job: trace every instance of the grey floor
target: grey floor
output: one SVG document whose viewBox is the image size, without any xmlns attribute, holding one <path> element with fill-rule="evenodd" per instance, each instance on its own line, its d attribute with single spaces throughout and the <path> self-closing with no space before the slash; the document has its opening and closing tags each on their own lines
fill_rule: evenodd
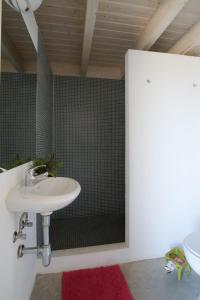
<svg viewBox="0 0 200 300">
<path fill-rule="evenodd" d="M 85 217 L 63 218 L 51 218 L 50 233 L 50 241 L 52 250 L 56 250 L 85 247 L 92 246 L 101 245 L 124 242 L 125 240 L 125 220 L 124 213 L 120 215 L 109 215 L 97 216 Z"/>
<path fill-rule="evenodd" d="M 183 279 L 180 283 L 177 279 L 176 273 L 166 274 L 163 268 L 165 264 L 164 259 L 155 259 L 153 260 L 149 260 L 125 264 L 121 265 L 121 269 L 124 274 L 130 289 L 133 295 L 135 300 L 197 300 L 198 296 L 200 293 L 200 278 L 193 271 L 189 278 L 184 274 Z M 61 300 L 61 272 L 56 274 L 38 275 L 36 279 L 36 283 L 30 300 Z"/>
</svg>

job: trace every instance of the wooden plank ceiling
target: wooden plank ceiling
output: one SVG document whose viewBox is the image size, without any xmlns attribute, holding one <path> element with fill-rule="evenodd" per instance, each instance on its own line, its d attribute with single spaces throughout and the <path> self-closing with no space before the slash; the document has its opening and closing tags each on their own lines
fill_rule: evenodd
<svg viewBox="0 0 200 300">
<path fill-rule="evenodd" d="M 200 53 L 200 9 L 199 0 L 96 0 L 44 0 L 41 6 L 36 13 L 36 19 L 43 36 L 48 58 L 54 74 L 98 77 L 119 79 L 123 76 L 124 68 L 124 56 L 127 49 L 140 49 L 152 51 L 167 52 L 198 56 Z M 34 49 L 20 14 L 11 9 L 8 5 L 3 4 L 3 30 L 7 40 L 9 39 L 17 53 L 16 60 L 21 62 L 21 68 L 25 71 L 33 71 L 35 66 L 36 56 Z M 2 59 L 6 60 L 5 52 Z"/>
</svg>

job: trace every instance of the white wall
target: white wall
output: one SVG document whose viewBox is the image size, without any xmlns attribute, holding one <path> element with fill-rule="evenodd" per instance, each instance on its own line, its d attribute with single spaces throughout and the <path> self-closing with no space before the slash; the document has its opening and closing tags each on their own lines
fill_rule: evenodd
<svg viewBox="0 0 200 300">
<path fill-rule="evenodd" d="M 27 246 L 35 246 L 36 241 L 35 218 L 32 214 L 31 219 L 34 223 L 34 228 L 26 228 L 27 237 L 27 241 L 18 241 L 13 245 L 12 239 L 13 233 L 18 227 L 18 215 L 8 212 L 5 201 L 9 190 L 17 184 L 24 180 L 24 174 L 27 164 L 8 171 L 4 173 L 0 174 L 0 237 L 1 241 L 0 246 L 0 299 L 5 300 L 28 300 L 34 283 L 36 271 L 36 259 L 35 255 L 26 255 L 22 258 L 17 258 L 17 248 L 20 243 L 24 244 Z"/>
<path fill-rule="evenodd" d="M 127 170 L 129 186 L 129 195 L 131 215 L 131 227 L 130 243 L 133 253 L 133 259 L 137 260 L 162 256 L 172 245 L 181 243 L 186 235 L 194 231 L 200 231 L 200 58 L 160 53 L 129 50 L 126 56 L 126 97 L 127 159 Z"/>
</svg>

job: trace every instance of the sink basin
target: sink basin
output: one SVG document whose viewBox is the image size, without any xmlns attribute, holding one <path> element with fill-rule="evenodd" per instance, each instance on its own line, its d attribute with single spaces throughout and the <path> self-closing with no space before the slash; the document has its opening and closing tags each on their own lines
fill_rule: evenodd
<svg viewBox="0 0 200 300">
<path fill-rule="evenodd" d="M 22 186 L 18 185 L 9 192 L 6 203 L 9 210 L 13 212 L 31 212 L 43 214 L 48 214 L 65 207 L 75 200 L 79 194 L 81 190 L 80 184 L 75 180 L 70 178 L 60 177 L 50 177 L 43 180 L 33 186 L 29 187 Z"/>
</svg>

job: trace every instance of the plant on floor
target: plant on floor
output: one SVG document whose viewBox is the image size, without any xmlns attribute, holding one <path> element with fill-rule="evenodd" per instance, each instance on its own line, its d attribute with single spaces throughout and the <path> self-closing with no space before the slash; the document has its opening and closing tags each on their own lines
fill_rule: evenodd
<svg viewBox="0 0 200 300">
<path fill-rule="evenodd" d="M 45 158 L 37 158 L 33 160 L 33 163 L 31 167 L 35 167 L 37 166 L 44 165 L 47 167 L 43 168 L 45 167 L 38 168 L 36 172 L 38 175 L 46 171 L 48 172 L 48 176 L 51 177 L 55 177 L 57 176 L 57 172 L 62 166 L 62 164 L 55 159 L 55 155 L 53 153 Z"/>
</svg>

